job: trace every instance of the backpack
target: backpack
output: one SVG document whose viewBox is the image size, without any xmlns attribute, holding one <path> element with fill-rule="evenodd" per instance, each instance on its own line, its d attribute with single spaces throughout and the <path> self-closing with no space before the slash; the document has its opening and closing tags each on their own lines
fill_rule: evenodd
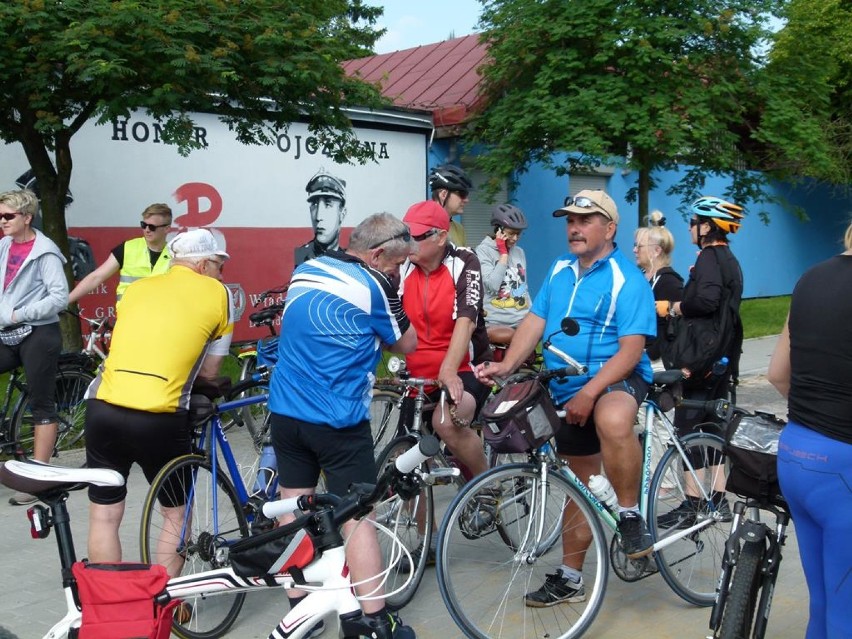
<svg viewBox="0 0 852 639">
<path fill-rule="evenodd" d="M 71 262 L 73 274 L 75 281 L 79 281 L 95 270 L 97 265 L 90 244 L 85 239 L 69 236 L 69 254 Z"/>
<path fill-rule="evenodd" d="M 736 413 L 727 426 L 724 450 L 728 457 L 730 468 L 726 484 L 727 491 L 758 501 L 762 504 L 785 506 L 786 502 L 782 494 L 778 477 L 777 462 L 778 441 L 786 422 L 770 414 L 758 411 L 753 414 Z"/>
<path fill-rule="evenodd" d="M 714 364 L 724 356 L 729 356 L 728 370 L 732 372 L 733 379 L 737 380 L 739 356 L 742 342 L 742 329 L 737 311 L 738 301 L 734 299 L 734 293 L 731 284 L 736 276 L 733 265 L 728 261 L 721 261 L 715 249 L 713 253 L 716 258 L 725 285 L 719 306 L 712 316 L 688 318 L 681 316 L 670 318 L 667 324 L 665 335 L 656 340 L 665 369 L 688 369 L 694 378 L 701 379 L 712 370 Z"/>
</svg>

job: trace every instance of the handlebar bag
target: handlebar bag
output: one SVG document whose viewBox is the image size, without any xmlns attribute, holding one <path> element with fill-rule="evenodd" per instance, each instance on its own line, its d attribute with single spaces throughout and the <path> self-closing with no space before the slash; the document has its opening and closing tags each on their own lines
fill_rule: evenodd
<svg viewBox="0 0 852 639">
<path fill-rule="evenodd" d="M 787 504 L 781 492 L 777 469 L 777 457 L 778 443 L 781 432 L 786 423 L 772 415 L 758 411 L 754 415 L 737 413 L 729 423 L 725 437 L 725 451 L 731 464 L 726 486 L 727 490 L 747 498 L 757 500 L 764 504 L 783 506 Z"/>
<path fill-rule="evenodd" d="M 292 522 L 269 531 L 252 536 L 234 543 L 230 548 L 229 556 L 231 566 L 235 574 L 242 577 L 260 577 L 298 571 L 312 563 L 318 554 L 313 539 L 304 528 L 311 515 L 305 515 Z"/>
<path fill-rule="evenodd" d="M 178 598 L 165 605 L 161 605 L 155 600 L 165 589 L 169 578 L 164 566 L 132 563 L 97 563 L 77 562 L 72 565 L 72 572 L 76 582 L 82 613 L 82 622 L 76 636 L 80 639 L 168 639 L 171 631 L 173 609 L 181 602 Z"/>
<path fill-rule="evenodd" d="M 557 432 L 561 424 L 548 392 L 537 379 L 529 379 L 506 385 L 496 394 L 487 401 L 480 413 L 485 441 L 498 453 L 523 453 L 539 447 Z"/>
</svg>

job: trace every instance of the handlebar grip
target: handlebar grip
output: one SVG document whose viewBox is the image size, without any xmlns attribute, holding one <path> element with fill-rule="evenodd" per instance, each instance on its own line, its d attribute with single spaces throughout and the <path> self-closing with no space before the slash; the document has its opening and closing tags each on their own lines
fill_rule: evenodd
<svg viewBox="0 0 852 639">
<path fill-rule="evenodd" d="M 584 374 L 588 372 L 588 367 L 582 364 L 556 347 L 549 343 L 545 344 L 545 348 L 554 354 L 576 370 L 576 374 L 579 375 Z"/>
<path fill-rule="evenodd" d="M 432 436 L 425 436 L 419 441 L 417 446 L 413 447 L 395 459 L 395 470 L 401 474 L 407 474 L 411 472 L 422 463 L 437 453 L 439 449 L 439 444 L 436 438 Z"/>
<path fill-rule="evenodd" d="M 299 501 L 302 496 L 298 496 L 264 503 L 262 507 L 262 511 L 265 516 L 269 518 L 276 518 L 284 514 L 289 513 L 299 509 Z"/>
</svg>

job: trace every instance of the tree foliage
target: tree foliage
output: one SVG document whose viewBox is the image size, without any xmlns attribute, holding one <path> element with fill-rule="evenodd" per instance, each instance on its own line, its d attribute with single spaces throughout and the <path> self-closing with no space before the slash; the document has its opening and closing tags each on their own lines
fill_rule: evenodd
<svg viewBox="0 0 852 639">
<path fill-rule="evenodd" d="M 613 162 L 639 172 L 639 182 L 627 197 L 638 198 L 640 218 L 647 214 L 647 193 L 655 187 L 654 170 L 686 168 L 683 180 L 669 190 L 687 201 L 700 192 L 708 176 L 728 175 L 734 179 L 727 195 L 739 201 L 771 200 L 764 188 L 770 175 L 750 170 L 763 167 L 774 152 L 769 150 L 781 128 L 772 126 L 760 136 L 770 83 L 761 80 L 769 38 L 768 21 L 782 3 L 773 0 L 485 0 L 480 26 L 492 61 L 482 68 L 484 109 L 472 126 L 473 139 L 487 147 L 482 166 L 491 174 L 508 175 L 537 161 L 563 174 Z M 795 118 L 799 105 L 779 94 L 772 103 L 778 118 Z M 809 132 L 789 129 L 786 150 L 803 143 Z M 778 160 L 774 177 L 795 168 Z"/>
<path fill-rule="evenodd" d="M 767 141 L 785 152 L 774 161 L 789 163 L 791 171 L 849 187 L 852 180 L 852 4 L 843 0 L 790 0 L 784 13 L 786 24 L 778 33 L 771 51 L 765 79 L 769 86 L 764 129 L 760 132 Z M 800 110 L 788 119 L 776 103 L 792 97 L 800 104 Z M 783 133 L 793 127 L 804 129 L 803 134 L 795 138 L 803 144 L 786 148 L 790 138 Z"/>
<path fill-rule="evenodd" d="M 347 105 L 376 106 L 382 102 L 377 88 L 344 75 L 340 62 L 369 53 L 381 32 L 372 28 L 382 9 L 367 7 L 359 0 L 7 0 L 0 4 L 0 26 L 2 30 L 0 77 L 0 139 L 21 143 L 39 184 L 45 232 L 68 254 L 64 204 L 72 172 L 71 138 L 91 118 L 103 122 L 142 109 L 163 125 L 164 139 L 186 154 L 194 147 L 191 112 L 216 112 L 239 140 L 246 143 L 269 143 L 293 121 L 304 121 L 334 160 L 368 160 L 369 151 L 357 143 L 344 109 Z"/>
</svg>

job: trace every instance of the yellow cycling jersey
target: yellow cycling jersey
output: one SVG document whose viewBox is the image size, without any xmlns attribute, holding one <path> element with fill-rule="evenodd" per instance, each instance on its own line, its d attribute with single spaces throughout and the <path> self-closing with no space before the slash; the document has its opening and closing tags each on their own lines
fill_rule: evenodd
<svg viewBox="0 0 852 639">
<path fill-rule="evenodd" d="M 230 315 L 227 289 L 218 280 L 199 274 L 187 267 L 175 265 L 165 274 L 140 279 L 127 289 L 117 310 L 117 317 L 109 353 L 102 370 L 89 388 L 86 398 L 96 398 L 118 406 L 151 412 L 174 412 L 179 409 L 188 409 L 192 384 L 199 370 L 209 343 L 233 331 L 233 320 Z"/>
</svg>

